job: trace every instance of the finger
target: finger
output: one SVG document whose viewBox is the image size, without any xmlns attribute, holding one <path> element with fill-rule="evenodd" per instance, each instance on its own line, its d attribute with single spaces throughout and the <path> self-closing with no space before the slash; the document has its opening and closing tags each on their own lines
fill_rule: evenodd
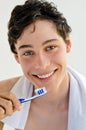
<svg viewBox="0 0 86 130">
<path fill-rule="evenodd" d="M 13 107 L 14 109 L 14 111 L 19 110 L 21 110 L 21 107 L 22 105 L 19 100 L 14 94 L 10 93 L 9 98 L 12 102 Z"/>
<path fill-rule="evenodd" d="M 16 110 L 20 110 L 21 108 L 21 104 L 18 99 L 13 93 L 10 92 L 5 94 L 0 94 L 0 98 L 1 97 L 12 102 L 13 107 L 14 111 Z"/>
<path fill-rule="evenodd" d="M 2 120 L 6 115 L 5 109 L 4 108 L 0 106 L 0 120 Z"/>
<path fill-rule="evenodd" d="M 5 100 L 7 99 L 0 98 L 0 105 L 3 109 L 4 110 L 4 114 L 7 116 L 11 116 L 13 113 L 13 105 L 11 101 L 9 100 Z"/>
</svg>

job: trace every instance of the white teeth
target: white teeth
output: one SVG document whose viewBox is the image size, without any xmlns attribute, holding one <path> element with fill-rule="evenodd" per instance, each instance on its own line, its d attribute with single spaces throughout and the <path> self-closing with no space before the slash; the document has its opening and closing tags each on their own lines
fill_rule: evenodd
<svg viewBox="0 0 86 130">
<path fill-rule="evenodd" d="M 40 78 L 46 78 L 50 77 L 53 73 L 52 71 L 51 73 L 43 75 L 39 76 L 41 75 L 36 75 Z"/>
</svg>

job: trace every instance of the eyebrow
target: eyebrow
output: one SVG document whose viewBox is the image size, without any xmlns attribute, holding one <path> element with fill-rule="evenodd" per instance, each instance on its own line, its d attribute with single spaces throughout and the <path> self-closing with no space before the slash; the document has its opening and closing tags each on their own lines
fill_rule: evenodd
<svg viewBox="0 0 86 130">
<path fill-rule="evenodd" d="M 56 41 L 58 41 L 58 39 L 51 39 L 44 41 L 42 44 L 44 45 L 51 42 Z"/>
<path fill-rule="evenodd" d="M 22 45 L 17 49 L 21 50 L 19 49 L 29 48 L 33 48 L 33 46 L 29 44 L 24 44 L 26 45 Z M 44 45 L 53 41 L 58 41 L 58 39 L 50 39 L 45 41 L 41 44 Z"/>
<path fill-rule="evenodd" d="M 32 46 L 30 45 L 24 44 L 26 45 L 22 45 L 18 48 L 19 50 L 25 48 L 32 48 Z"/>
</svg>

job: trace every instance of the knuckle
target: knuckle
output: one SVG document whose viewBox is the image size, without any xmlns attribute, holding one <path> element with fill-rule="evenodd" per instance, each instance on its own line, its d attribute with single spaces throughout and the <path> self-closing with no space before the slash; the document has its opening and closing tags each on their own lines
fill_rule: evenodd
<svg viewBox="0 0 86 130">
<path fill-rule="evenodd" d="M 6 100 L 6 106 L 8 107 L 12 107 L 12 104 L 11 100 Z"/>
<path fill-rule="evenodd" d="M 6 114 L 7 116 L 11 116 L 13 113 L 13 105 L 11 100 L 7 100 L 6 103 Z"/>
<path fill-rule="evenodd" d="M 0 115 L 4 115 L 5 114 L 5 110 L 1 107 L 0 108 Z"/>
<path fill-rule="evenodd" d="M 0 120 L 2 120 L 5 116 L 6 118 L 6 112 L 4 108 L 0 106 Z"/>
<path fill-rule="evenodd" d="M 13 110 L 11 109 L 7 109 L 6 111 L 6 115 L 9 116 L 11 116 L 13 114 Z"/>
</svg>

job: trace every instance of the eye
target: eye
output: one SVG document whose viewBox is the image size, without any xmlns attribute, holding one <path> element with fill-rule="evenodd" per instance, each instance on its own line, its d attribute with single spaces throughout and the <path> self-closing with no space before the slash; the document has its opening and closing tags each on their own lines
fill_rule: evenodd
<svg viewBox="0 0 86 130">
<path fill-rule="evenodd" d="M 29 56 L 34 54 L 34 52 L 32 51 L 28 51 L 23 54 L 25 56 Z"/>
<path fill-rule="evenodd" d="M 48 51 L 52 50 L 56 48 L 56 46 L 49 46 L 45 49 Z"/>
</svg>

